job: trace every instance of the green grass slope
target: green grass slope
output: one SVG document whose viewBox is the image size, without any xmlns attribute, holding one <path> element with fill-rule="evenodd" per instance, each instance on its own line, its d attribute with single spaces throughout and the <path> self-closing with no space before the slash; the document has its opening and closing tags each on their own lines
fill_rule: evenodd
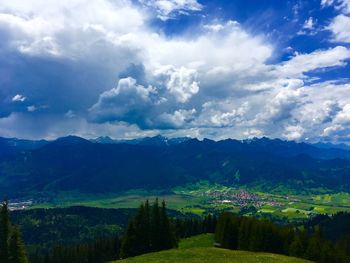
<svg viewBox="0 0 350 263">
<path fill-rule="evenodd" d="M 245 263 L 304 263 L 311 262 L 306 260 L 269 253 L 258 253 L 243 251 L 237 251 L 217 248 L 213 247 L 213 235 L 209 234 L 206 234 L 182 240 L 179 245 L 179 248 L 160 252 L 146 254 L 141 256 L 130 258 L 116 262 L 129 263 L 174 263 L 178 262 L 185 263 L 187 262 L 192 263 L 214 263 L 226 262 Z"/>
</svg>

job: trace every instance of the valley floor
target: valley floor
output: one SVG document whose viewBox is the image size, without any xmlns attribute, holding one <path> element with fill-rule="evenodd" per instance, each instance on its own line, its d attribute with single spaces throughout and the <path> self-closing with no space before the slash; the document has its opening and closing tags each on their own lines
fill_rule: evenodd
<svg viewBox="0 0 350 263">
<path fill-rule="evenodd" d="M 140 189 L 131 190 L 126 192 L 96 195 L 98 194 L 85 195 L 81 193 L 69 192 L 63 192 L 49 198 L 41 200 L 32 199 L 26 200 L 20 202 L 16 200 L 17 209 L 26 208 L 29 201 L 33 203 L 28 208 L 40 208 L 63 207 L 81 205 L 93 207 L 110 208 L 137 208 L 139 204 L 147 199 L 151 200 L 157 197 L 166 201 L 169 208 L 180 212 L 201 215 L 208 213 L 220 213 L 224 210 L 249 216 L 260 216 L 267 217 L 284 218 L 290 222 L 295 221 L 302 221 L 312 216 L 319 214 L 334 214 L 341 211 L 350 212 L 350 194 L 341 192 L 329 192 L 324 189 L 318 189 L 314 191 L 298 193 L 290 191 L 286 188 L 281 187 L 273 192 L 264 191 L 251 187 L 238 188 L 225 186 L 217 184 L 212 184 L 206 181 L 202 181 L 195 184 L 172 188 L 167 191 L 148 191 Z"/>
<path fill-rule="evenodd" d="M 160 252 L 151 253 L 115 262 L 128 263 L 175 263 L 179 262 L 184 263 L 223 263 L 227 262 L 244 263 L 306 263 L 311 261 L 280 255 L 268 253 L 259 253 L 244 251 L 237 251 L 217 248 L 213 247 L 213 234 L 205 234 L 182 240 L 179 245 L 179 248 Z"/>
</svg>

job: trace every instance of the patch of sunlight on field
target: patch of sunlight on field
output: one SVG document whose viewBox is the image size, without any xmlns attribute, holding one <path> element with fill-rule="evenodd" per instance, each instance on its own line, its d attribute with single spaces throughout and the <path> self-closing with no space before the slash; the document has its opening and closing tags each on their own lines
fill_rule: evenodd
<svg viewBox="0 0 350 263">
<path fill-rule="evenodd" d="M 322 207 L 316 206 L 315 208 L 314 206 L 313 212 L 324 214 L 326 212 L 324 207 Z"/>
<path fill-rule="evenodd" d="M 257 211 L 260 211 L 258 212 L 265 213 L 272 213 L 276 211 L 275 209 L 263 208 Z"/>
</svg>

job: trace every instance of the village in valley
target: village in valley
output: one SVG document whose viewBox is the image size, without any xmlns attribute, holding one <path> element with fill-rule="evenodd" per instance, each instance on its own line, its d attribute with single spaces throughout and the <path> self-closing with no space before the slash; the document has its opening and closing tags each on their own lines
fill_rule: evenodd
<svg viewBox="0 0 350 263">
<path fill-rule="evenodd" d="M 234 193 L 229 193 L 217 191 L 212 192 L 211 195 L 215 200 L 214 203 L 229 204 L 240 207 L 253 206 L 257 208 L 261 208 L 262 206 L 267 205 L 274 207 L 282 206 L 280 205 L 282 204 L 278 202 L 266 197 L 261 197 L 260 195 L 244 190 L 239 190 L 238 192 Z"/>
<path fill-rule="evenodd" d="M 21 210 L 27 209 L 32 205 L 34 201 L 31 199 L 11 199 L 13 200 L 9 200 L 9 202 L 8 206 L 10 211 Z"/>
</svg>

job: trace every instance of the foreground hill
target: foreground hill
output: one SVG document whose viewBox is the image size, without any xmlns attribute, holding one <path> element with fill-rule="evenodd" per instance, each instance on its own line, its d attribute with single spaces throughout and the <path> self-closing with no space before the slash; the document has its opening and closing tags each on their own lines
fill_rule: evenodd
<svg viewBox="0 0 350 263">
<path fill-rule="evenodd" d="M 350 192 L 350 162 L 347 158 L 350 152 L 342 149 L 321 149 L 311 145 L 277 140 L 270 140 L 265 138 L 247 141 L 227 140 L 219 141 L 190 139 L 185 141 L 180 140 L 172 143 L 160 143 L 162 138 L 155 138 L 146 140 L 142 143 L 134 144 L 122 143 L 116 144 L 94 143 L 79 137 L 70 136 L 51 142 L 46 142 L 40 147 L 23 148 L 14 155 L 9 155 L 0 161 L 0 192 L 11 198 L 32 193 L 43 192 L 76 191 L 88 193 L 98 193 L 115 192 L 137 188 L 156 189 L 169 189 L 174 186 L 183 185 L 204 180 L 229 186 L 256 185 L 263 186 L 265 191 L 281 185 L 293 189 L 300 189 L 323 188 Z"/>
<path fill-rule="evenodd" d="M 306 263 L 311 262 L 306 260 L 280 255 L 268 253 L 258 253 L 243 251 L 237 251 L 217 248 L 213 247 L 213 234 L 206 234 L 182 240 L 179 245 L 179 248 L 165 251 L 148 254 L 115 262 L 136 263 L 144 263 L 148 262 L 157 263 L 174 263 L 178 262 L 191 263 L 206 263 L 204 262 L 213 263 L 211 262 L 219 263 L 224 262 L 247 263 L 254 263 L 258 262 L 271 263 Z"/>
</svg>

